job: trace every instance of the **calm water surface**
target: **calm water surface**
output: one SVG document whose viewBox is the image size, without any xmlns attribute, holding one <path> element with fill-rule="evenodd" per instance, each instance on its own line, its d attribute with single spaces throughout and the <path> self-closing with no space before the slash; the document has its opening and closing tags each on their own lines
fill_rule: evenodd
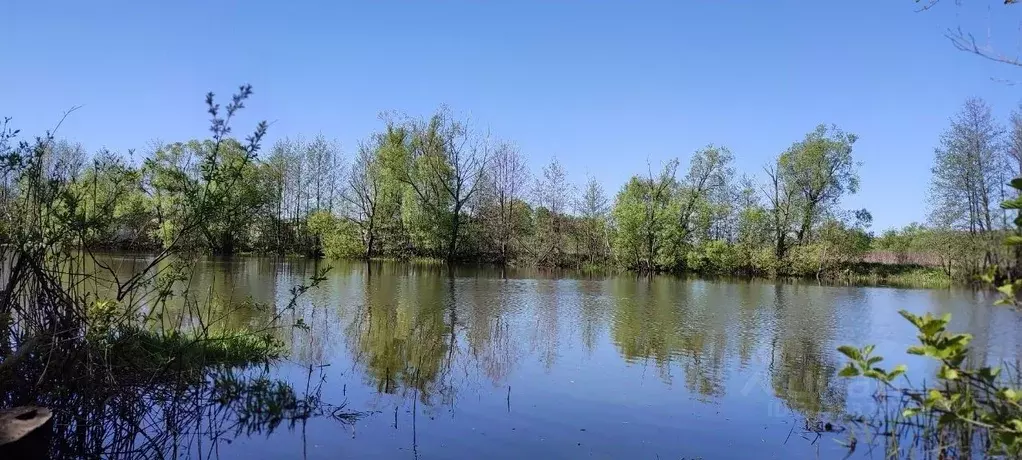
<svg viewBox="0 0 1022 460">
<path fill-rule="evenodd" d="M 203 261 L 191 282 L 218 297 L 285 302 L 291 287 L 325 265 L 332 265 L 327 281 L 303 298 L 297 310 L 310 329 L 285 336 L 293 354 L 271 372 L 301 388 L 309 380 L 309 366 L 324 366 L 323 400 L 369 413 L 352 426 L 321 417 L 293 429 L 279 428 L 270 435 L 242 436 L 216 446 L 218 458 L 419 458 L 423 459 L 620 458 L 636 459 L 723 458 L 844 458 L 847 433 L 817 435 L 805 432 L 805 421 L 838 421 L 843 413 L 869 413 L 873 386 L 835 377 L 844 361 L 833 351 L 839 344 L 874 344 L 889 363 L 908 363 L 913 377 L 926 378 L 934 371 L 926 362 L 903 354 L 914 334 L 896 310 L 954 314 L 952 329 L 973 333 L 977 359 L 1013 360 L 1022 345 L 1022 320 L 1012 311 L 992 308 L 989 294 L 960 290 L 917 290 L 784 284 L 768 282 L 688 280 L 665 276 L 649 278 L 632 276 L 585 277 L 578 274 L 460 267 L 451 278 L 442 267 L 395 264 L 366 264 L 243 257 Z M 115 258 L 119 270 L 131 272 L 132 258 Z M 869 456 L 865 448 L 854 455 Z"/>
</svg>

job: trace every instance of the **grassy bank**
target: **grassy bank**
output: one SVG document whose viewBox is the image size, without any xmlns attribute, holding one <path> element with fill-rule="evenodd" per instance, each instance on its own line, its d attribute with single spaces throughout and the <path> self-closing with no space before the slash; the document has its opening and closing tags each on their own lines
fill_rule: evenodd
<svg viewBox="0 0 1022 460">
<path fill-rule="evenodd" d="M 915 265 L 898 265 L 863 263 L 849 266 L 841 277 L 847 282 L 852 284 L 886 286 L 935 289 L 948 288 L 957 284 L 966 285 L 965 281 L 956 281 L 951 278 L 939 268 L 927 267 Z"/>
</svg>

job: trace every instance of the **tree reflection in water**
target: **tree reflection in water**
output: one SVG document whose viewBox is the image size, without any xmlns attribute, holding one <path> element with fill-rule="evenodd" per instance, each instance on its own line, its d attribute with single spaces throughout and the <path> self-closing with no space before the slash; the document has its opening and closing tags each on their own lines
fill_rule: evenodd
<svg viewBox="0 0 1022 460">
<path fill-rule="evenodd" d="M 450 369 L 455 346 L 456 309 L 452 306 L 448 308 L 446 299 L 451 293 L 442 284 L 428 278 L 410 277 L 401 278 L 396 284 L 393 278 L 388 279 L 366 274 L 365 301 L 348 327 L 346 335 L 355 354 L 355 361 L 363 366 L 370 381 L 381 393 L 400 394 L 413 389 L 424 404 L 432 404 L 438 395 L 443 402 L 450 402 L 453 397 L 451 386 L 442 384 Z"/>
<path fill-rule="evenodd" d="M 593 390 L 563 404 L 566 413 L 589 411 L 587 399 L 615 387 L 634 392 L 609 403 L 623 406 L 637 402 L 657 408 L 657 398 L 669 398 L 663 407 L 685 407 L 675 397 L 695 399 L 733 409 L 764 410 L 748 419 L 797 418 L 799 427 L 824 427 L 828 421 L 836 424 L 851 403 L 846 380 L 836 378 L 835 340 L 847 340 L 847 335 L 870 334 L 871 315 L 877 314 L 866 290 L 787 284 L 686 280 L 668 276 L 638 277 L 630 275 L 583 279 L 537 272 L 489 271 L 485 268 L 456 268 L 453 278 L 443 265 L 333 263 L 335 267 L 319 291 L 312 292 L 297 314 L 312 329 L 280 338 L 288 344 L 294 358 L 303 363 L 331 362 L 344 376 L 349 367 L 366 382 L 357 391 L 359 409 L 385 409 L 388 426 L 411 426 L 414 449 L 417 423 L 455 408 L 456 396 L 471 417 L 504 405 L 526 401 L 545 409 L 561 409 L 559 395 Z M 261 276 L 233 268 L 209 279 L 214 291 L 237 289 L 247 278 L 274 277 L 263 296 L 277 296 L 314 269 L 296 261 L 283 270 L 280 265 L 266 265 Z M 229 323 L 240 328 L 259 323 L 264 311 L 242 310 Z M 635 380 L 648 365 L 663 384 L 644 388 Z M 608 378 L 596 385 L 565 386 L 571 379 L 598 378 Z M 740 394 L 754 378 L 759 395 Z M 223 426 L 230 426 L 242 417 L 233 414 Z M 529 412 L 511 410 L 510 421 Z"/>
<path fill-rule="evenodd" d="M 354 361 L 364 368 L 367 380 L 381 393 L 413 397 L 426 406 L 453 404 L 453 393 L 464 385 L 453 380 L 452 369 L 466 367 L 466 373 L 483 376 L 494 386 L 501 387 L 524 358 L 536 358 L 547 371 L 557 365 L 556 359 L 567 345 L 579 346 L 583 353 L 592 354 L 603 329 L 627 363 L 652 363 L 663 382 L 671 384 L 680 376 L 688 392 L 710 402 L 726 395 L 728 376 L 752 364 L 753 354 L 763 363 L 764 388 L 791 410 L 810 419 L 843 410 L 844 382 L 834 378 L 835 365 L 827 347 L 832 339 L 832 305 L 797 286 L 745 285 L 699 281 L 692 282 L 665 277 L 642 278 L 620 277 L 605 281 L 584 281 L 533 279 L 497 279 L 478 284 L 470 278 L 449 279 L 442 271 L 419 267 L 407 270 L 402 276 L 366 275 L 363 301 L 345 332 Z M 579 337 L 561 337 L 566 331 Z"/>
</svg>

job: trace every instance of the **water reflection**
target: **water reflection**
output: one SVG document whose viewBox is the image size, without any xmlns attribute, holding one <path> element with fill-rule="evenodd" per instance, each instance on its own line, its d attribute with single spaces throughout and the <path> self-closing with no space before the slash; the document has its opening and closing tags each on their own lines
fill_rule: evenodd
<svg viewBox="0 0 1022 460">
<path fill-rule="evenodd" d="M 775 330 L 771 342 L 771 379 L 775 395 L 782 400 L 792 409 L 813 420 L 825 412 L 840 412 L 843 407 L 844 390 L 837 385 L 847 383 L 836 376 L 837 364 L 833 361 L 832 344 L 832 319 L 835 315 L 834 304 L 823 297 L 820 289 L 809 289 L 805 286 L 774 286 L 774 298 Z"/>
<path fill-rule="evenodd" d="M 839 415 L 850 407 L 849 382 L 835 376 L 841 362 L 833 350 L 842 343 L 875 343 L 889 361 L 916 363 L 903 355 L 909 330 L 895 312 L 900 308 L 953 312 L 957 329 L 976 334 L 977 359 L 1017 355 L 1019 320 L 1003 311 L 987 309 L 975 293 L 955 291 L 917 291 L 745 282 L 707 281 L 625 275 L 601 277 L 482 267 L 460 267 L 452 272 L 435 265 L 333 262 L 326 283 L 301 301 L 295 313 L 309 326 L 282 336 L 292 349 L 291 360 L 300 365 L 329 364 L 331 387 L 326 390 L 356 408 L 380 411 L 362 425 L 359 438 L 343 440 L 323 434 L 322 445 L 357 456 L 402 457 L 405 450 L 444 458 L 453 454 L 515 458 L 529 455 L 575 457 L 588 445 L 587 454 L 612 457 L 642 453 L 654 456 L 815 456 L 817 448 L 784 443 L 793 416 L 818 421 Z M 216 297 L 267 302 L 287 298 L 290 287 L 323 266 L 308 261 L 237 258 L 208 261 L 190 282 L 193 289 Z M 260 323 L 269 312 L 254 307 L 233 313 L 230 324 L 239 327 Z M 679 436 L 700 436 L 708 441 L 697 446 L 678 444 Z M 287 365 L 278 369 L 286 378 L 301 379 Z M 216 313 L 182 309 L 179 314 L 197 316 Z M 580 426 L 601 435 L 580 439 Z M 238 456 L 256 452 L 238 447 Z"/>
<path fill-rule="evenodd" d="M 456 314 L 455 309 L 447 307 L 449 290 L 444 282 L 435 283 L 419 277 L 406 277 L 393 278 L 366 273 L 365 279 L 364 301 L 355 318 L 345 330 L 353 355 L 353 361 L 364 367 L 366 376 L 379 392 L 390 394 L 404 394 L 413 389 L 423 403 L 430 404 L 438 397 L 451 396 L 440 384 L 442 375 L 450 370 L 451 359 L 454 349 Z"/>
</svg>

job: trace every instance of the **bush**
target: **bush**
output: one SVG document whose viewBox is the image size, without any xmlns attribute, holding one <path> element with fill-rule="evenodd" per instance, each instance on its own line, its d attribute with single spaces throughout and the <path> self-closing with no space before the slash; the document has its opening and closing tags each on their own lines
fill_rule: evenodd
<svg viewBox="0 0 1022 460">
<path fill-rule="evenodd" d="M 752 248 L 748 250 L 750 268 L 753 273 L 763 275 L 773 275 L 777 273 L 780 266 L 780 262 L 775 253 L 774 249 L 770 247 L 761 247 L 759 248 Z"/>
<path fill-rule="evenodd" d="M 687 267 L 691 270 L 703 273 L 714 273 L 718 274 L 727 273 L 734 273 L 740 271 L 742 265 L 737 248 L 733 245 L 725 241 L 719 240 L 713 240 L 701 244 L 689 251 L 686 258 Z"/>
<path fill-rule="evenodd" d="M 808 244 L 810 245 L 796 246 L 789 249 L 780 267 L 783 274 L 791 276 L 805 277 L 816 276 L 820 267 L 820 256 L 823 252 L 824 248 L 822 244 Z"/>
</svg>

